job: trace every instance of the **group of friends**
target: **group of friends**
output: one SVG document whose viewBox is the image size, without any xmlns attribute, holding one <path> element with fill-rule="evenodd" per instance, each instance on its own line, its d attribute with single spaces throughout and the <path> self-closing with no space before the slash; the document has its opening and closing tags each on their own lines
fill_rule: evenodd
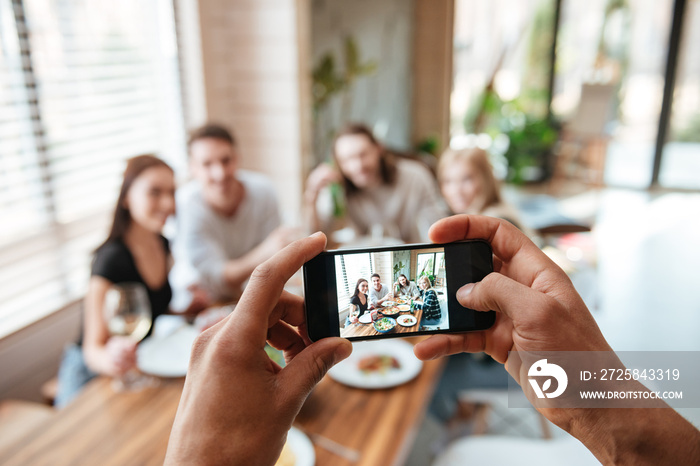
<svg viewBox="0 0 700 466">
<path fill-rule="evenodd" d="M 325 338 L 312 344 L 305 333 L 303 298 L 284 292 L 282 287 L 300 267 L 326 247 L 326 236 L 320 232 L 292 242 L 296 233 L 282 226 L 273 185 L 264 175 L 238 169 L 239 155 L 236 140 L 225 128 L 210 124 L 194 131 L 187 145 L 192 182 L 177 190 L 173 170 L 161 160 L 148 154 L 128 160 L 108 237 L 95 251 L 84 313 L 82 340 L 66 350 L 59 377 L 58 406 L 67 404 L 85 381 L 96 374 L 121 375 L 136 365 L 136 343 L 126 337 L 110 336 L 102 311 L 107 291 L 112 284 L 137 281 L 146 286 L 154 317 L 172 310 L 171 302 L 179 304 L 180 311 L 194 313 L 218 301 L 239 297 L 234 319 L 226 318 L 205 330 L 195 342 L 185 385 L 168 446 L 165 464 L 273 464 L 281 452 L 287 432 L 309 393 L 332 366 L 351 354 L 351 344 L 342 338 Z M 461 214 L 437 221 L 429 230 L 429 240 L 439 243 L 486 237 L 492 246 L 496 271 L 477 284 L 466 284 L 456 292 L 460 305 L 479 311 L 494 310 L 499 314 L 493 327 L 481 332 L 436 335 L 415 345 L 415 354 L 422 361 L 460 352 L 485 352 L 508 369 L 508 351 L 607 351 L 611 349 L 568 277 L 514 225 L 496 217 L 517 220 L 512 211 L 503 203 L 486 154 L 482 150 L 449 151 L 441 156 L 437 171 L 439 188 L 429 170 L 418 162 L 393 155 L 382 146 L 364 125 L 350 125 L 338 134 L 333 145 L 333 164 L 321 164 L 308 177 L 305 198 L 312 230 L 330 231 L 334 217 L 327 201 L 331 182 L 344 186 L 345 217 L 359 234 L 367 234 L 379 222 L 387 234 L 409 243 L 427 239 L 426 226 L 447 213 L 438 193 L 442 193 L 450 213 Z M 673 409 L 627 409 L 623 416 L 618 409 L 541 409 L 542 414 L 580 440 L 602 463 L 697 464 L 700 453 L 700 432 Z M 266 342 L 285 352 L 286 367 L 282 368 L 270 360 L 264 349 Z M 172 242 L 163 237 L 163 227 L 176 212 L 176 232 Z M 360 303 L 371 302 L 366 281 L 358 286 Z M 374 290 L 384 288 L 379 277 L 373 277 Z M 422 283 L 424 307 L 430 288 Z M 510 373 L 519 382 L 520 373 Z M 187 298 L 173 300 L 179 294 Z"/>
<path fill-rule="evenodd" d="M 424 275 L 418 278 L 418 287 L 403 274 L 399 275 L 391 290 L 385 284 L 381 283 L 381 278 L 379 274 L 375 273 L 371 277 L 372 285 L 371 289 L 366 278 L 359 278 L 350 301 L 350 310 L 345 325 L 358 323 L 361 316 L 367 312 L 377 309 L 381 309 L 386 301 L 390 301 L 396 298 L 402 298 L 408 300 L 421 300 L 413 303 L 414 307 L 423 310 L 420 326 L 437 325 L 442 322 L 442 311 L 437 292 L 428 277 Z"/>
<path fill-rule="evenodd" d="M 105 297 L 112 284 L 135 282 L 143 284 L 150 299 L 152 318 L 173 311 L 192 315 L 214 304 L 238 299 L 253 269 L 301 235 L 299 230 L 282 225 L 276 192 L 272 183 L 265 175 L 239 168 L 240 158 L 237 141 L 227 128 L 212 123 L 192 131 L 188 143 L 188 158 L 191 181 L 177 189 L 173 169 L 155 155 L 141 155 L 128 160 L 107 239 L 95 250 L 84 308 L 83 330 L 79 341 L 66 349 L 59 375 L 58 407 L 67 404 L 87 381 L 97 374 L 120 376 L 136 366 L 136 343 L 131 338 L 110 335 L 103 311 Z M 437 176 L 445 200 L 440 197 L 435 175 L 421 162 L 398 156 L 385 148 L 365 125 L 351 124 L 337 133 L 333 146 L 333 162 L 320 164 L 309 176 L 304 197 L 311 231 L 321 230 L 328 233 L 338 226 L 331 204 L 330 185 L 336 183 L 342 187 L 345 225 L 351 225 L 358 235 L 366 235 L 379 224 L 385 234 L 405 242 L 426 241 L 429 225 L 449 213 L 444 203 L 456 212 L 483 212 L 503 205 L 486 153 L 478 149 L 467 151 L 449 151 L 442 157 Z M 427 323 L 440 321 L 440 308 L 436 306 L 423 312 Z M 167 222 L 173 222 L 175 234 L 169 240 L 162 234 Z M 384 295 L 375 303 L 370 291 L 370 304 L 381 305 Z M 361 301 L 357 289 L 354 299 Z"/>
</svg>

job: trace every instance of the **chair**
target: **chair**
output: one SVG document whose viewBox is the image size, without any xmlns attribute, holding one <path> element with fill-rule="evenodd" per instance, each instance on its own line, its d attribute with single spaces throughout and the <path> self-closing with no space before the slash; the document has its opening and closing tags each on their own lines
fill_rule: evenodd
<svg viewBox="0 0 700 466">
<path fill-rule="evenodd" d="M 514 465 L 552 466 L 564 464 L 576 466 L 599 465 L 598 461 L 579 441 L 567 435 L 552 438 L 549 422 L 534 409 L 508 409 L 508 397 L 519 396 L 502 389 L 473 389 L 463 391 L 459 394 L 458 405 L 458 416 L 473 421 L 471 435 L 461 437 L 451 442 L 435 460 L 432 466 L 454 466 L 466 464 Z M 503 434 L 504 429 L 509 431 L 515 435 Z"/>
<path fill-rule="evenodd" d="M 549 440 L 501 436 L 471 436 L 456 440 L 450 444 L 442 454 L 433 462 L 433 466 L 459 466 L 467 464 L 487 464 L 497 466 L 511 466 L 515 464 L 525 466 L 557 466 L 561 465 L 574 466 L 591 466 L 601 464 L 588 449 L 573 437 L 566 437 Z"/>
<path fill-rule="evenodd" d="M 20 400 L 4 400 L 0 402 L 0 452 L 13 444 L 36 429 L 53 415 L 54 411 L 53 409 L 42 404 Z"/>
<path fill-rule="evenodd" d="M 553 193 L 559 190 L 564 181 L 569 178 L 576 178 L 596 186 L 603 186 L 603 179 L 606 151 L 610 137 L 606 129 L 614 96 L 617 86 L 613 84 L 582 84 L 580 102 L 574 117 L 564 124 L 562 131 L 560 150 L 556 158 L 550 188 Z"/>
</svg>

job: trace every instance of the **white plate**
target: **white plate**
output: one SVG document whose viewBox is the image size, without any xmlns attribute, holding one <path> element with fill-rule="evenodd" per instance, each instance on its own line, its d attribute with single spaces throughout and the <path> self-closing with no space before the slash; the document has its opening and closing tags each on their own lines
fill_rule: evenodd
<svg viewBox="0 0 700 466">
<path fill-rule="evenodd" d="M 403 315 L 401 316 L 400 316 L 396 319 L 398 324 L 405 327 L 410 327 L 414 326 L 417 322 L 417 320 L 415 316 L 407 315 Z"/>
<path fill-rule="evenodd" d="M 386 301 L 381 305 L 384 307 L 391 307 L 396 305 L 396 302 L 394 301 Z"/>
<path fill-rule="evenodd" d="M 295 466 L 314 466 L 315 462 L 315 453 L 313 445 L 308 436 L 293 426 L 288 433 L 287 438 L 287 443 L 295 457 Z"/>
<path fill-rule="evenodd" d="M 359 317 L 359 322 L 364 324 L 368 324 L 372 322 L 371 315 L 368 311 L 367 313 L 366 313 Z"/>
<path fill-rule="evenodd" d="M 353 342 L 353 353 L 346 359 L 332 368 L 328 373 L 330 377 L 339 382 L 349 386 L 370 389 L 378 389 L 391 387 L 403 384 L 413 379 L 420 373 L 423 363 L 414 356 L 413 347 L 410 343 L 400 340 L 381 340 L 383 341 L 359 342 Z M 371 355 L 386 355 L 395 357 L 400 365 L 400 369 L 389 369 L 383 373 L 376 372 L 370 373 L 364 373 L 358 369 L 358 364 L 361 359 Z"/>
<path fill-rule="evenodd" d="M 186 375 L 189 362 L 192 345 L 199 333 L 193 326 L 185 325 L 173 333 L 162 338 L 149 337 L 140 344 L 137 351 L 137 363 L 139 370 L 144 373 L 162 377 L 181 377 Z"/>
</svg>

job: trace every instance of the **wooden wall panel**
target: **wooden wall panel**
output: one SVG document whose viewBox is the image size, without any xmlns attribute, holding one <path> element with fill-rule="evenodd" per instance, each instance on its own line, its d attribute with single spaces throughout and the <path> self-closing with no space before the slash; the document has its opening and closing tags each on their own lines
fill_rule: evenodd
<svg viewBox="0 0 700 466">
<path fill-rule="evenodd" d="M 414 145 L 427 137 L 438 136 L 441 150 L 449 144 L 449 136 L 450 116 L 449 107 L 452 79 L 454 0 L 415 0 L 415 27 L 413 58 L 413 79 L 412 138 Z"/>
</svg>

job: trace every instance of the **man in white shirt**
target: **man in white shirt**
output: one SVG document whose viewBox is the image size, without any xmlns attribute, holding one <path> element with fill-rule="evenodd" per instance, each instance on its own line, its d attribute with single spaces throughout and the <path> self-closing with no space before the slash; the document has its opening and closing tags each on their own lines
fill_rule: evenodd
<svg viewBox="0 0 700 466">
<path fill-rule="evenodd" d="M 372 286 L 369 293 L 369 297 L 370 307 L 377 308 L 381 306 L 384 302 L 392 297 L 392 295 L 387 287 L 381 283 L 380 275 L 376 273 L 371 276 Z"/>
<path fill-rule="evenodd" d="M 173 249 L 175 263 L 170 275 L 171 284 L 174 290 L 173 309 L 180 310 L 187 308 L 195 295 L 201 300 L 212 302 L 236 298 L 255 267 L 266 260 L 290 242 L 290 230 L 281 227 L 277 199 L 272 183 L 262 174 L 238 169 L 239 155 L 235 140 L 229 131 L 220 126 L 209 124 L 193 131 L 188 143 L 190 171 L 194 179 L 177 192 L 176 234 Z"/>
</svg>

